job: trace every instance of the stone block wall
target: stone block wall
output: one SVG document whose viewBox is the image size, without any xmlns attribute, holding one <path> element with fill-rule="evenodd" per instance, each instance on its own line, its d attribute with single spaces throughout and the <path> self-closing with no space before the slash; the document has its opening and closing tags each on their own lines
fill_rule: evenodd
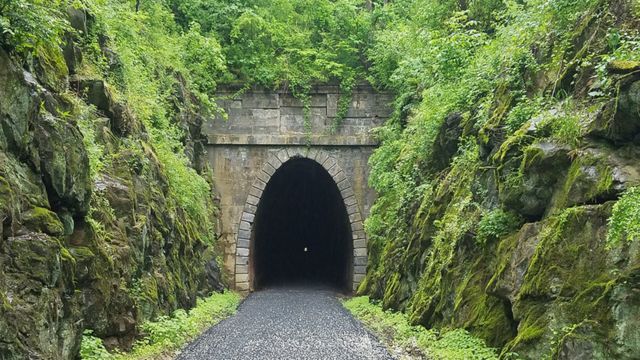
<svg viewBox="0 0 640 360">
<path fill-rule="evenodd" d="M 367 161 L 377 143 L 371 132 L 373 128 L 380 125 L 390 116 L 392 96 L 386 93 L 378 93 L 369 86 L 361 85 L 354 90 L 347 115 L 338 126 L 334 126 L 340 94 L 338 86 L 324 85 L 315 87 L 311 93 L 310 126 L 305 126 L 303 104 L 288 92 L 253 89 L 240 93 L 234 88 L 223 89 L 218 95 L 220 105 L 228 115 L 228 120 L 220 116 L 207 122 L 203 130 L 208 139 L 208 159 L 213 170 L 216 189 L 220 197 L 221 219 L 221 240 L 225 247 L 225 266 L 234 278 L 236 288 L 243 291 L 251 289 L 249 256 L 251 224 L 253 220 L 242 223 L 242 217 L 250 217 L 259 203 L 257 184 L 267 184 L 270 175 L 264 171 L 266 165 L 275 158 L 299 156 L 318 161 L 317 157 L 335 159 L 336 169 L 347 181 L 339 186 L 350 188 L 345 194 L 354 193 L 344 200 L 356 221 L 352 221 L 352 229 L 354 237 L 353 286 L 357 286 L 365 272 L 366 258 L 366 240 L 361 220 L 366 217 L 375 198 L 375 192 L 367 186 L 369 171 Z"/>
</svg>

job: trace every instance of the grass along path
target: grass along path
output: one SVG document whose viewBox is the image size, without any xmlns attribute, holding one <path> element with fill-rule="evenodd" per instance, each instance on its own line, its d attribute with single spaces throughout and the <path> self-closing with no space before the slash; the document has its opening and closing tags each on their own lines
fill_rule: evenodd
<svg viewBox="0 0 640 360">
<path fill-rule="evenodd" d="M 427 329 L 422 326 L 410 326 L 407 316 L 401 312 L 384 311 L 380 305 L 371 302 L 367 296 L 361 296 L 348 299 L 342 302 L 344 306 L 385 344 L 392 355 L 396 358 L 401 360 L 408 359 L 461 360 L 497 360 L 498 356 L 495 349 L 487 347 L 484 341 L 473 336 L 463 329 L 457 329 L 445 332 L 440 332 Z"/>
<path fill-rule="evenodd" d="M 234 314 L 242 299 L 240 295 L 234 292 L 227 291 L 223 293 L 216 293 L 207 298 L 198 300 L 196 307 L 188 311 L 180 309 L 174 312 L 173 316 L 160 316 L 156 321 L 144 323 L 142 327 L 142 332 L 148 335 L 136 342 L 132 351 L 128 353 L 111 354 L 104 347 L 101 339 L 94 337 L 88 330 L 83 338 L 81 349 L 81 359 L 86 360 L 147 360 L 174 359 L 183 347 L 213 325 Z"/>
</svg>

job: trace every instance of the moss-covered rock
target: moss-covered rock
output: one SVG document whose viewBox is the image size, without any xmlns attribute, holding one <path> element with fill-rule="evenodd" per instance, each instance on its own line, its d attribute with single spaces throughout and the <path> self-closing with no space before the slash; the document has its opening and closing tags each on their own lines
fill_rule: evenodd
<svg viewBox="0 0 640 360">
<path fill-rule="evenodd" d="M 51 44 L 43 44 L 38 50 L 38 54 L 35 60 L 35 65 L 36 73 L 40 82 L 48 88 L 56 92 L 62 92 L 66 90 L 68 86 L 68 69 L 64 57 L 57 44 L 49 43 Z"/>
<path fill-rule="evenodd" d="M 55 117 L 47 113 L 42 113 L 35 129 L 35 145 L 38 149 L 40 164 L 45 184 L 54 209 L 66 209 L 85 215 L 89 209 L 89 202 L 91 191 L 91 187 L 89 171 L 89 161 L 87 153 L 82 141 L 82 136 L 78 128 L 69 122 Z"/>
<path fill-rule="evenodd" d="M 76 73 L 68 85 L 68 70 L 76 72 L 81 56 L 78 34 L 69 35 L 64 50 L 72 50 L 63 60 L 62 49 L 47 43 L 35 59 L 13 59 L 0 48 L 0 270 L 0 359 L 40 358 L 45 359 L 73 359 L 77 357 L 83 329 L 92 329 L 111 348 L 129 349 L 138 336 L 138 325 L 143 321 L 195 305 L 197 294 L 207 295 L 213 290 L 222 288 L 211 241 L 215 236 L 211 227 L 199 218 L 181 208 L 175 194 L 170 191 L 168 177 L 144 128 L 124 102 L 117 102 L 103 79 L 81 80 Z M 194 146 L 202 119 L 191 103 L 177 108 L 191 108 L 189 134 L 184 134 Z M 73 11 L 74 26 L 88 32 L 85 11 L 81 22 Z M 183 96 L 186 101 L 195 101 L 185 83 Z M 95 108 L 104 117 L 96 120 Z M 103 166 L 89 168 L 98 162 Z"/>
<path fill-rule="evenodd" d="M 110 127 L 113 132 L 120 136 L 126 136 L 141 130 L 141 124 L 139 124 L 129 109 L 125 104 L 115 101 L 112 92 L 106 82 L 101 79 L 87 79 L 75 76 L 71 80 L 71 87 L 77 91 L 88 103 L 93 105 L 105 116 L 110 120 Z"/>
<path fill-rule="evenodd" d="M 18 153 L 24 153 L 31 138 L 28 131 L 29 127 L 30 119 L 33 119 L 38 110 L 39 105 L 34 94 L 29 87 L 20 69 L 10 59 L 8 55 L 4 50 L 0 49 L 0 92 L 0 129 L 0 149 L 5 150 L 9 150 Z"/>
<path fill-rule="evenodd" d="M 38 233 L 31 233 L 7 238 L 0 248 L 0 262 L 3 266 L 3 275 L 0 283 L 4 296 L 2 318 L 7 320 L 6 329 L 11 335 L 3 339 L 7 339 L 0 344 L 0 354 L 6 354 L 7 358 L 22 358 L 20 354 L 36 354 L 44 358 L 72 358 L 78 351 L 78 341 L 82 331 L 79 294 L 75 292 L 72 279 L 73 263 L 57 239 Z"/>
<path fill-rule="evenodd" d="M 499 198 L 501 203 L 510 210 L 520 214 L 526 218 L 534 220 L 542 217 L 548 207 L 556 186 L 565 173 L 570 160 L 568 147 L 550 142 L 537 142 L 522 149 L 522 156 L 514 159 L 508 156 L 503 158 L 503 162 L 497 164 L 502 179 L 499 185 Z"/>
<path fill-rule="evenodd" d="M 632 16 L 631 1 L 603 1 L 573 19 L 559 42 L 548 37 L 528 43 L 517 62 L 496 60 L 505 66 L 480 94 L 473 85 L 463 99 L 438 92 L 450 85 L 455 91 L 467 85 L 447 80 L 429 89 L 406 128 L 385 127 L 391 135 L 372 159 L 374 170 L 385 174 L 372 180 L 382 196 L 372 208 L 368 231 L 370 263 L 359 292 L 381 300 L 385 306 L 406 312 L 412 321 L 428 328 L 464 328 L 499 348 L 503 359 L 635 359 L 640 353 L 638 325 L 640 286 L 637 230 L 625 235 L 625 225 L 634 224 L 639 210 L 634 202 L 640 179 L 640 76 L 636 54 L 625 44 L 628 29 L 637 29 L 637 16 Z M 518 214 L 513 226 L 499 226 L 498 214 Z M 479 144 L 479 155 L 472 161 L 462 161 L 470 144 Z M 460 127 L 452 127 L 446 113 L 464 114 Z M 410 152 L 416 158 L 397 167 L 390 159 L 399 159 Z M 479 55 L 496 54 L 501 50 L 488 46 Z M 434 155 L 442 161 L 436 166 L 426 166 Z M 615 46 L 609 41 L 619 35 L 625 39 Z M 447 110 L 433 117 L 433 110 L 440 105 Z M 613 58 L 628 58 L 634 61 L 603 62 Z M 488 67 L 467 67 L 488 74 Z M 429 118 L 429 126 L 410 126 L 419 123 Z M 620 217 L 612 216 L 612 209 L 622 209 Z M 616 231 L 618 241 L 606 240 Z M 419 142 L 437 137 L 435 144 Z M 526 17 L 531 9 L 525 7 L 522 15 Z"/>
<path fill-rule="evenodd" d="M 64 226 L 56 214 L 46 208 L 36 207 L 22 214 L 22 222 L 27 228 L 33 231 L 45 233 L 49 235 L 58 236 L 64 234 Z"/>
<path fill-rule="evenodd" d="M 640 140 L 640 76 L 636 73 L 623 77 L 617 84 L 617 91 L 616 96 L 603 106 L 597 117 L 592 120 L 588 125 L 588 134 L 591 136 L 605 139 L 613 142 L 617 144 L 622 144 L 632 142 L 637 144 Z"/>
</svg>

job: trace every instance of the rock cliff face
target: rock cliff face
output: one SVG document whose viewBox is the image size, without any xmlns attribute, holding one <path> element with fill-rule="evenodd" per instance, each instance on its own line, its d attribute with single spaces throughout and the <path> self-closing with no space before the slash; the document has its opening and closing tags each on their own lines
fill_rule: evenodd
<svg viewBox="0 0 640 360">
<path fill-rule="evenodd" d="M 182 208 L 169 188 L 166 171 L 147 139 L 147 131 L 123 102 L 117 102 L 102 78 L 82 78 L 75 73 L 83 55 L 71 37 L 62 51 L 54 46 L 30 60 L 14 58 L 0 48 L 0 270 L 0 359 L 71 359 L 77 356 L 83 331 L 90 328 L 111 347 L 128 348 L 136 336 L 136 325 L 143 321 L 179 308 L 194 306 L 197 295 L 223 288 L 212 245 L 213 230 Z M 201 162 L 202 146 L 198 137 L 201 120 L 193 110 L 180 110 L 173 120 L 185 130 L 184 139 L 192 165 L 204 175 L 206 168 Z M 99 147 L 106 161 L 100 169 L 91 169 L 89 147 Z M 190 109 L 185 103 L 193 100 L 188 90 L 183 87 L 175 90 L 176 108 Z M 71 24 L 77 27 L 87 27 L 86 13 L 73 11 Z M 94 139 L 88 139 L 79 124 L 90 124 Z"/>
<path fill-rule="evenodd" d="M 568 113 L 561 100 L 543 116 L 528 118 L 522 127 L 509 134 L 505 129 L 504 104 L 512 104 L 509 92 L 495 89 L 491 106 L 492 120 L 474 129 L 459 113 L 451 113 L 442 124 L 425 162 L 429 175 L 415 207 L 406 211 L 399 221 L 406 221 L 407 233 L 391 234 L 383 240 L 371 242 L 368 274 L 359 291 L 382 300 L 385 307 L 407 311 L 413 322 L 436 328 L 464 328 L 502 350 L 502 358 L 512 358 L 514 352 L 526 359 L 635 359 L 640 353 L 640 244 L 637 234 L 617 241 L 611 235 L 616 224 L 611 218 L 616 205 L 621 209 L 631 202 L 640 182 L 640 73 L 635 62 L 611 62 L 607 72 L 615 90 L 611 97 L 594 95 L 597 89 L 593 66 L 570 70 L 566 76 L 576 80 L 562 90 L 578 105 Z M 570 117 L 575 120 L 575 132 L 563 139 L 552 136 L 554 123 Z M 591 22 L 576 39 L 576 49 L 582 48 L 584 39 L 603 39 L 604 33 Z M 532 92 L 563 85 L 541 82 Z M 628 215 L 637 222 L 639 214 L 636 210 Z M 599 47 L 595 41 L 590 51 Z"/>
</svg>

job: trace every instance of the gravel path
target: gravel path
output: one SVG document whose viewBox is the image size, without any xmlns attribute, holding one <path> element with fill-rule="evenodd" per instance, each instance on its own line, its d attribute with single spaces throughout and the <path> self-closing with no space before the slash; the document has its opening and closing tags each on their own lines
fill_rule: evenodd
<svg viewBox="0 0 640 360">
<path fill-rule="evenodd" d="M 206 331 L 203 335 L 188 346 L 178 359 L 182 360 L 227 359 L 241 360 L 248 359 L 392 359 L 382 345 L 371 335 L 341 305 L 334 292 L 327 290 L 306 288 L 276 288 L 253 293 L 242 303 L 236 315 L 227 319 Z"/>
</svg>

